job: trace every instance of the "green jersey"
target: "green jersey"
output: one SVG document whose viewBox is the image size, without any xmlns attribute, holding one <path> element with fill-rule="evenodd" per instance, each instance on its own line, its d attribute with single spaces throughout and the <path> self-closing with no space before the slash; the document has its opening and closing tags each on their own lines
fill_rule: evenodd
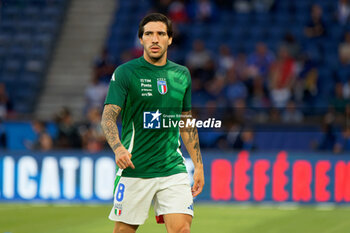
<svg viewBox="0 0 350 233">
<path fill-rule="evenodd" d="M 136 169 L 126 168 L 123 172 L 123 176 L 132 177 L 149 178 L 167 176 L 186 172 L 186 168 L 184 164 L 184 159 L 180 150 L 180 134 L 178 124 L 174 123 L 179 120 L 182 112 L 191 110 L 191 79 L 190 74 L 187 68 L 167 60 L 166 66 L 156 66 L 147 62 L 142 56 L 124 64 L 118 67 L 112 76 L 105 104 L 112 104 L 117 105 L 122 108 L 122 134 L 121 141 L 124 146 L 132 155 L 132 161 Z"/>
</svg>

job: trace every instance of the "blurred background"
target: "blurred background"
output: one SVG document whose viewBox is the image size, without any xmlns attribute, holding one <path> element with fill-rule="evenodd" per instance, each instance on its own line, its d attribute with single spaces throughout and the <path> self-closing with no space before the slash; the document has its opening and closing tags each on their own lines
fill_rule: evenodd
<svg viewBox="0 0 350 233">
<path fill-rule="evenodd" d="M 350 1 L 343 0 L 158 0 L 0 0 L 0 201 L 45 201 L 110 202 L 115 165 L 100 126 L 101 112 L 111 76 L 117 66 L 142 55 L 143 50 L 137 38 L 138 23 L 147 13 L 158 12 L 165 14 L 172 20 L 175 32 L 173 43 L 169 49 L 169 59 L 189 68 L 192 76 L 192 105 L 196 116 L 202 120 L 212 116 L 223 121 L 221 130 L 200 130 L 199 134 L 204 162 L 207 170 L 207 184 L 203 194 L 198 200 L 212 201 L 295 202 L 333 202 L 346 203 L 350 201 L 350 89 Z M 187 160 L 188 170 L 192 172 L 191 162 Z"/>
<path fill-rule="evenodd" d="M 97 152 L 108 148 L 99 125 L 102 107 L 111 75 L 118 65 L 142 55 L 142 50 L 137 37 L 138 22 L 149 12 L 163 12 L 173 21 L 175 33 L 174 42 L 169 51 L 169 59 L 187 66 L 192 73 L 193 91 L 192 99 L 194 110 L 200 118 L 215 117 L 224 121 L 221 132 L 201 134 L 202 147 L 221 149 L 279 150 L 284 149 L 341 153 L 350 150 L 350 131 L 349 127 L 350 107 L 350 38 L 349 23 L 350 7 L 348 1 L 315 0 L 295 1 L 273 0 L 229 0 L 127 1 L 11 0 L 2 0 L 1 5 L 0 38 L 0 120 L 1 148 L 9 150 L 23 150 L 80 149 Z"/>
<path fill-rule="evenodd" d="M 106 226 L 105 233 L 113 228 L 105 223 L 113 197 L 113 183 L 116 163 L 100 128 L 101 113 L 110 78 L 116 67 L 143 54 L 137 36 L 138 23 L 147 13 L 158 12 L 165 14 L 172 20 L 175 33 L 168 55 L 169 59 L 189 68 L 192 78 L 192 102 L 194 115 L 200 119 L 214 118 L 222 120 L 222 128 L 218 130 L 198 130 L 205 169 L 206 186 L 196 202 L 224 203 L 226 205 L 199 205 L 197 211 L 201 224 L 194 224 L 194 232 L 217 232 L 217 225 L 226 226 L 223 232 L 270 232 L 348 232 L 349 210 L 336 208 L 327 215 L 310 209 L 289 213 L 274 209 L 229 209 L 228 203 L 243 203 L 245 208 L 249 207 L 248 203 L 289 204 L 301 203 L 343 205 L 350 201 L 350 1 L 345 0 L 97 0 L 0 0 L 0 203 L 0 232 L 44 232 L 56 225 L 57 232 L 104 232 L 100 226 Z M 10 203 L 109 203 L 95 209 L 73 208 L 66 211 L 50 206 L 42 209 Z M 191 177 L 194 167 L 187 156 L 186 164 Z M 311 215 L 315 225 L 307 222 Z M 16 224 L 19 218 L 24 225 Z M 147 232 L 159 232 L 153 228 Z"/>
</svg>

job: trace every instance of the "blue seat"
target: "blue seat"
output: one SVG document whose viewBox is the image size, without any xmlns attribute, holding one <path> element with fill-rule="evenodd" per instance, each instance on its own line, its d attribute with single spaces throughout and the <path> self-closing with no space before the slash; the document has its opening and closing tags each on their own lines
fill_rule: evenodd
<svg viewBox="0 0 350 233">
<path fill-rule="evenodd" d="M 252 19 L 252 18 L 251 14 L 245 13 L 236 13 L 233 17 L 234 22 L 232 23 L 236 24 L 245 25 L 249 25 L 251 23 Z"/>
<path fill-rule="evenodd" d="M 2 13 L 4 18 L 13 20 L 14 19 L 19 18 L 21 14 L 21 8 L 17 6 L 7 6 L 5 5 L 4 9 L 3 7 L 3 11 Z"/>
<path fill-rule="evenodd" d="M 33 43 L 42 45 L 48 48 L 52 45 L 53 41 L 53 35 L 49 33 L 44 33 L 44 32 L 42 33 L 36 33 L 36 35 L 34 35 L 33 39 Z"/>
<path fill-rule="evenodd" d="M 340 42 L 343 38 L 345 32 L 345 28 L 340 25 L 336 24 L 333 24 L 332 27 L 328 27 L 327 30 L 329 30 L 329 31 L 328 35 L 331 40 L 335 43 Z"/>
<path fill-rule="evenodd" d="M 52 20 L 44 20 L 46 21 L 41 21 L 36 24 L 36 29 L 37 33 L 41 34 L 41 33 L 45 34 L 46 33 L 51 34 L 55 34 L 59 26 L 57 22 Z"/>
<path fill-rule="evenodd" d="M 344 83 L 346 83 L 350 78 L 350 69 L 348 68 L 341 68 L 337 70 L 337 76 L 338 80 L 336 80 Z"/>
<path fill-rule="evenodd" d="M 266 32 L 266 36 L 268 39 L 277 40 L 281 40 L 285 34 L 286 33 L 286 29 L 283 27 L 278 27 L 274 26 L 276 27 L 271 27 L 267 28 Z"/>
<path fill-rule="evenodd" d="M 247 28 L 241 25 L 234 25 L 232 28 L 231 32 L 230 33 L 231 38 L 235 38 L 236 40 L 244 38 L 246 36 Z"/>
<path fill-rule="evenodd" d="M 18 21 L 17 28 L 17 32 L 22 33 L 33 33 L 34 31 L 37 26 L 38 22 L 34 20 L 30 19 L 26 19 L 28 20 L 23 20 L 19 22 Z"/>
<path fill-rule="evenodd" d="M 252 26 L 254 27 L 250 27 L 247 33 L 248 35 L 248 37 L 253 38 L 256 40 L 261 40 L 265 39 L 265 38 L 267 35 L 265 27 L 257 26 Z"/>
<path fill-rule="evenodd" d="M 294 23 L 297 25 L 303 25 L 305 26 L 309 20 L 310 18 L 309 14 L 307 14 L 304 12 L 296 12 L 296 14 L 294 16 Z"/>
<path fill-rule="evenodd" d="M 14 43 L 10 46 L 12 47 L 9 47 L 8 52 L 8 56 L 6 57 L 10 58 L 23 59 L 25 57 L 26 53 L 26 47 L 23 45 Z"/>
<path fill-rule="evenodd" d="M 335 83 L 335 79 L 334 74 L 331 69 L 330 69 L 327 67 L 322 67 L 318 68 L 318 81 L 317 79 L 318 85 L 318 90 L 320 95 L 326 97 L 332 96 L 331 95 L 331 94 L 334 88 Z"/>
<path fill-rule="evenodd" d="M 277 12 L 271 15 L 271 20 L 272 24 L 271 27 L 275 27 L 276 26 L 281 27 L 285 27 L 291 21 L 292 17 L 290 13 L 288 12 Z"/>
<path fill-rule="evenodd" d="M 49 52 L 45 47 L 38 45 L 37 46 L 33 45 L 27 52 L 27 56 L 25 56 L 29 59 L 46 59 L 48 56 Z"/>
<path fill-rule="evenodd" d="M 6 71 L 13 71 L 15 72 L 20 71 L 23 65 L 23 63 L 21 59 L 9 58 L 7 58 L 4 62 L 3 69 Z"/>
<path fill-rule="evenodd" d="M 1 46 L 5 46 L 7 47 L 12 43 L 13 39 L 12 33 L 1 32 L 0 35 L 0 44 Z"/>
<path fill-rule="evenodd" d="M 275 11 L 277 12 L 281 12 L 285 13 L 287 12 L 291 12 L 292 8 L 292 4 L 291 1 L 278 1 L 276 5 L 277 10 Z"/>
<path fill-rule="evenodd" d="M 13 36 L 13 42 L 18 45 L 28 46 L 32 44 L 33 39 L 32 35 L 28 33 L 18 33 Z"/>
<path fill-rule="evenodd" d="M 41 12 L 39 7 L 28 5 L 30 6 L 28 6 L 24 8 L 22 13 L 24 18 L 24 19 L 28 20 L 32 20 L 38 18 L 40 14 L 40 12 Z"/>
<path fill-rule="evenodd" d="M 11 33 L 11 34 L 15 32 L 15 27 L 16 29 L 17 22 L 12 20 L 7 19 L 3 19 L 0 23 L 0 31 L 3 32 L 7 33 Z"/>
<path fill-rule="evenodd" d="M 62 9 L 60 7 L 54 6 L 46 6 L 48 7 L 44 7 L 43 11 L 41 13 L 41 18 L 46 20 L 49 19 L 57 21 L 61 20 L 62 16 Z"/>
<path fill-rule="evenodd" d="M 270 14 L 264 13 L 255 13 L 252 18 L 253 18 L 254 25 L 257 26 L 263 27 L 267 27 L 271 26 L 271 18 Z"/>
<path fill-rule="evenodd" d="M 234 20 L 234 16 L 233 18 L 234 13 L 232 11 L 228 10 L 224 10 L 220 12 L 220 23 L 221 21 L 223 25 L 232 24 Z"/>
</svg>

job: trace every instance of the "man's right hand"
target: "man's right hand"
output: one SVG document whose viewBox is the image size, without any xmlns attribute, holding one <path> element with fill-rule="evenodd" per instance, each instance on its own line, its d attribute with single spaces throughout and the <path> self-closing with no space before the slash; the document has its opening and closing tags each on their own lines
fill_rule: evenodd
<svg viewBox="0 0 350 233">
<path fill-rule="evenodd" d="M 135 169 L 135 167 L 131 160 L 132 155 L 126 150 L 124 146 L 120 146 L 115 152 L 115 160 L 117 165 L 120 169 L 124 169 L 128 167 L 130 167 L 133 169 Z"/>
</svg>

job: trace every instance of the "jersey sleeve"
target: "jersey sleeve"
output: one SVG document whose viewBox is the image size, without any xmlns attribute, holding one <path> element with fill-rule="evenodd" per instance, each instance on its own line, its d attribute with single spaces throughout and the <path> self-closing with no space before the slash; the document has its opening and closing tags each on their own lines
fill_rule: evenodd
<svg viewBox="0 0 350 233">
<path fill-rule="evenodd" d="M 184 97 L 183 106 L 182 110 L 183 112 L 190 111 L 192 107 L 191 104 L 191 76 L 189 71 L 186 67 L 186 71 L 185 74 L 187 77 L 188 83 L 185 93 Z"/>
<path fill-rule="evenodd" d="M 104 104 L 112 104 L 117 105 L 123 109 L 125 107 L 126 97 L 127 99 L 128 87 L 129 83 L 128 82 L 128 78 L 126 73 L 122 67 L 118 67 L 114 72 L 111 79 L 109 86 L 108 92 Z"/>
</svg>

